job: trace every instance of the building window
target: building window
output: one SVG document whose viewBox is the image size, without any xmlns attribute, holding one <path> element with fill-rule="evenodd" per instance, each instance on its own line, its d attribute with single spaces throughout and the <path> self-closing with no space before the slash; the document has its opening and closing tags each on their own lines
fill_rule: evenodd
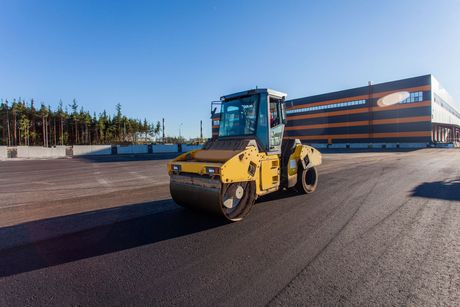
<svg viewBox="0 0 460 307">
<path fill-rule="evenodd" d="M 423 100 L 423 92 L 421 91 L 417 91 L 419 92 L 414 92 L 410 93 L 410 96 L 406 99 L 401 102 L 401 103 L 405 104 L 407 103 L 422 102 Z"/>
<path fill-rule="evenodd" d="M 219 124 L 219 120 L 214 120 L 213 122 L 213 126 L 218 126 Z"/>
<path fill-rule="evenodd" d="M 291 114 L 307 112 L 329 109 L 339 108 L 343 108 L 351 106 L 362 105 L 366 104 L 366 100 L 354 100 L 352 101 L 344 102 L 332 104 L 317 106 L 301 108 L 295 109 L 287 110 L 286 114 Z"/>
</svg>

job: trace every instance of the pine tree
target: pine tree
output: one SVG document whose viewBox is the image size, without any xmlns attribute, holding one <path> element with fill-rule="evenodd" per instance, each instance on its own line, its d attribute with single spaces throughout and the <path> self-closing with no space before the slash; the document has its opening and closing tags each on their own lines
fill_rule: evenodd
<svg viewBox="0 0 460 307">
<path fill-rule="evenodd" d="M 60 134 L 59 132 L 59 135 L 60 145 L 64 145 L 64 123 L 66 116 L 66 115 L 63 109 L 63 103 L 61 99 L 58 106 L 57 116 L 59 117 Z"/>
<path fill-rule="evenodd" d="M 78 105 L 76 101 L 76 99 L 73 99 L 72 105 L 70 105 L 70 106 L 72 110 L 72 114 L 71 116 L 73 121 L 74 131 L 73 140 L 73 144 L 79 144 L 78 129 L 78 123 L 79 115 L 77 111 L 78 109 Z"/>
<path fill-rule="evenodd" d="M 20 98 L 10 105 L 8 100 L 0 100 L 0 144 L 10 146 L 22 145 L 41 146 L 49 147 L 58 145 L 93 144 L 112 144 L 120 142 L 128 142 L 132 143 L 147 142 L 161 131 L 160 121 L 155 124 L 148 123 L 147 119 L 142 120 L 130 118 L 122 114 L 121 104 L 116 104 L 116 114 L 112 117 L 104 111 L 98 115 L 94 112 L 92 117 L 89 112 L 78 106 L 75 98 L 69 106 L 70 112 L 66 106 L 64 111 L 64 104 L 61 99 L 56 109 L 42 103 L 39 109 L 35 109 L 34 99 L 30 100 L 30 105 Z"/>
</svg>

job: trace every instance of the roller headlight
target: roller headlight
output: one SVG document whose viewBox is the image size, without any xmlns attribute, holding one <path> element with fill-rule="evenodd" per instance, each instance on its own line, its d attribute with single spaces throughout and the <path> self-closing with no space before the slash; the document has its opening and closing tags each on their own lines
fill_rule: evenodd
<svg viewBox="0 0 460 307">
<path fill-rule="evenodd" d="M 206 167 L 205 169 L 206 173 L 210 175 L 211 176 L 217 175 L 221 172 L 220 171 L 218 167 Z"/>
</svg>

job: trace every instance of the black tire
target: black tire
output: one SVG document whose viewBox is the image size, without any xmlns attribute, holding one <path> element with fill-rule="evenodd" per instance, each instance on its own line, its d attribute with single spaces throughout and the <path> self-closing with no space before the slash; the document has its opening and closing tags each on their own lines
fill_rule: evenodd
<svg viewBox="0 0 460 307">
<path fill-rule="evenodd" d="M 319 174 L 315 167 L 311 167 L 303 170 L 302 166 L 299 166 L 298 173 L 297 183 L 295 187 L 298 192 L 302 194 L 308 194 L 313 193 L 316 189 L 318 181 Z"/>
</svg>

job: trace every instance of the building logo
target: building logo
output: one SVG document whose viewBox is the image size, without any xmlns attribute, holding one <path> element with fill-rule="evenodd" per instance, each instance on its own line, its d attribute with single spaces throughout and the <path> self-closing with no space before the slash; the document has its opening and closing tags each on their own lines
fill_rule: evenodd
<svg viewBox="0 0 460 307">
<path fill-rule="evenodd" d="M 402 91 L 400 92 L 392 93 L 381 98 L 377 101 L 377 105 L 381 107 L 384 107 L 389 106 L 403 102 L 405 100 L 410 97 L 410 93 L 406 91 Z"/>
</svg>

